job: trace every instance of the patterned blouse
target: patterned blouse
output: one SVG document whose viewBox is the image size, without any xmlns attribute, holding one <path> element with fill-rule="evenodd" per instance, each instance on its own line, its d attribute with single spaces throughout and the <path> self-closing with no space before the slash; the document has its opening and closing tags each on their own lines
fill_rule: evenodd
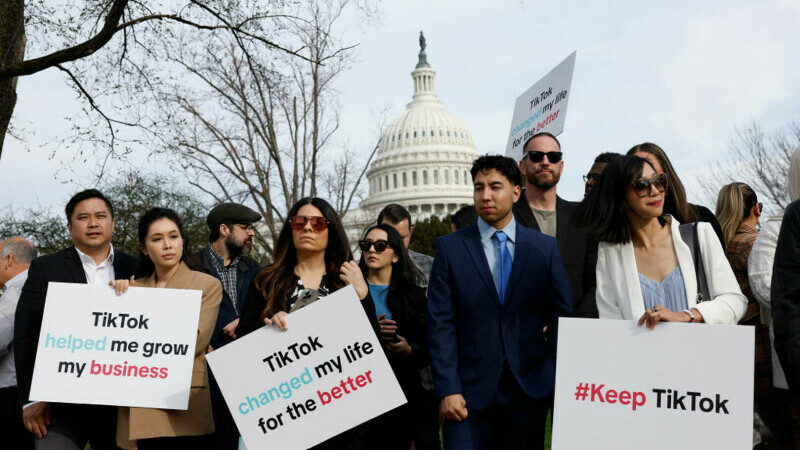
<svg viewBox="0 0 800 450">
<path fill-rule="evenodd" d="M 747 269 L 749 256 L 758 232 L 755 228 L 742 224 L 737 230 L 734 236 L 728 245 L 727 250 L 727 257 L 735 275 L 742 292 L 748 299 L 748 308 L 745 317 L 739 322 L 743 324 L 750 324 L 754 319 L 758 324 L 759 314 L 759 307 L 753 295 L 749 282 Z"/>
<path fill-rule="evenodd" d="M 287 306 L 288 312 L 292 312 L 310 304 L 319 299 L 325 297 L 331 293 L 332 289 L 327 279 L 327 275 L 323 275 L 318 289 L 305 288 L 299 276 L 295 288 L 289 298 Z"/>
</svg>

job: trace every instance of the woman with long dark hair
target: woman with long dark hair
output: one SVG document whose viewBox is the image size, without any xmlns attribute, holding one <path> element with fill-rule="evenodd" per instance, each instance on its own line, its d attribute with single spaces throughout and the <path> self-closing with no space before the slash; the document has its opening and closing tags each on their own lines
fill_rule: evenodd
<svg viewBox="0 0 800 450">
<path fill-rule="evenodd" d="M 190 270 L 186 264 L 189 242 L 180 218 L 174 210 L 163 208 L 152 208 L 141 216 L 138 229 L 139 253 L 139 265 L 134 286 L 164 288 L 203 290 L 199 320 L 189 401 L 187 410 L 166 410 L 162 409 L 123 407 L 119 409 L 117 428 L 117 445 L 123 448 L 156 449 L 191 448 L 196 449 L 210 448 L 208 435 L 214 432 L 205 356 L 214 328 L 219 305 L 222 299 L 222 288 L 219 280 L 206 274 Z M 116 280 L 115 286 L 119 292 L 127 289 L 128 280 Z"/>
<path fill-rule="evenodd" d="M 353 286 L 377 335 L 379 328 L 374 305 L 362 273 L 357 264 L 353 261 L 347 237 L 340 219 L 331 205 L 321 198 L 307 197 L 300 200 L 289 210 L 287 222 L 280 231 L 274 251 L 274 262 L 256 275 L 248 291 L 235 334 L 241 337 L 265 325 L 274 325 L 281 329 L 287 329 L 289 313 L 320 299 L 347 285 Z M 347 449 L 361 449 L 364 427 L 356 427 L 321 444 L 314 448 Z"/>
<path fill-rule="evenodd" d="M 653 143 L 648 142 L 633 146 L 626 155 L 634 155 L 649 160 L 657 174 L 667 174 L 670 184 L 670 188 L 664 199 L 664 214 L 669 214 L 681 223 L 706 222 L 710 224 L 723 246 L 725 245 L 722 229 L 715 215 L 706 207 L 689 203 L 686 194 L 684 187 L 665 151 L 659 146 Z"/>
<path fill-rule="evenodd" d="M 598 183 L 581 204 L 576 215 L 589 233 L 599 241 L 596 275 L 597 287 L 596 299 L 600 318 L 635 320 L 652 328 L 660 321 L 701 322 L 735 324 L 744 314 L 747 304 L 720 244 L 711 226 L 702 222 L 697 225 L 700 253 L 705 269 L 711 299 L 703 302 L 698 301 L 697 281 L 690 249 L 681 238 L 678 220 L 664 213 L 665 198 L 671 183 L 669 175 L 657 172 L 649 160 L 635 156 L 627 156 L 608 165 Z"/>
<path fill-rule="evenodd" d="M 402 238 L 392 226 L 381 224 L 369 228 L 358 245 L 362 253 L 359 265 L 367 281 L 381 326 L 381 341 L 392 368 L 409 402 L 369 422 L 364 448 L 379 448 L 405 450 L 410 448 L 414 437 L 417 419 L 438 418 L 438 409 L 435 398 L 430 399 L 432 393 L 423 390 L 420 372 L 430 365 L 427 349 L 427 302 L 425 290 L 421 286 L 424 282 L 424 276 L 411 262 Z M 416 449 L 434 446 L 438 448 L 441 444 L 421 443 L 414 442 Z"/>
</svg>

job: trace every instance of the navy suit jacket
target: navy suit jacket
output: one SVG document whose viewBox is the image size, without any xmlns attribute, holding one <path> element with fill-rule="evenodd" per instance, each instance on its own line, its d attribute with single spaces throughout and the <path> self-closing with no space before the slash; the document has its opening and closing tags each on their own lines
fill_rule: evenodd
<svg viewBox="0 0 800 450">
<path fill-rule="evenodd" d="M 468 408 L 481 409 L 489 404 L 497 389 L 505 360 L 523 390 L 532 398 L 543 398 L 551 394 L 554 388 L 558 317 L 572 316 L 572 306 L 568 281 L 558 250 L 556 240 L 539 232 L 520 226 L 516 227 L 515 252 L 505 302 L 501 306 L 476 223 L 463 229 L 438 239 L 428 292 L 429 317 L 428 321 L 430 357 L 438 399 L 453 394 L 463 394 Z"/>
</svg>

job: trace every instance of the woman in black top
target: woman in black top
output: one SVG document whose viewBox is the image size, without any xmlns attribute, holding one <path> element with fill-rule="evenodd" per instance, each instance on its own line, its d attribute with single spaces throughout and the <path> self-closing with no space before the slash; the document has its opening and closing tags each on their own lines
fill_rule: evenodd
<svg viewBox="0 0 800 450">
<path fill-rule="evenodd" d="M 267 324 L 286 329 L 288 314 L 347 285 L 353 285 L 373 329 L 378 333 L 379 328 L 374 305 L 362 273 L 357 264 L 353 261 L 348 241 L 340 219 L 329 203 L 320 198 L 308 197 L 300 200 L 289 210 L 289 219 L 280 232 L 274 252 L 274 263 L 260 271 L 255 277 L 245 300 L 236 332 L 236 336 L 243 336 Z M 361 449 L 364 427 L 355 427 L 319 445 L 314 449 Z"/>
<path fill-rule="evenodd" d="M 411 446 L 414 436 L 416 419 L 420 417 L 434 417 L 438 420 L 436 402 L 426 402 L 426 395 L 432 394 L 423 388 L 420 372 L 430 365 L 427 347 L 427 303 L 425 290 L 420 286 L 425 278 L 411 262 L 401 236 L 393 227 L 383 224 L 370 227 L 359 244 L 362 253 L 359 265 L 367 281 L 381 326 L 381 341 L 392 368 L 409 402 L 381 416 L 370 422 L 363 448 L 374 448 L 408 450 Z M 421 448 L 420 443 L 415 443 L 415 448 Z"/>
<path fill-rule="evenodd" d="M 646 142 L 632 147 L 626 155 L 634 155 L 648 160 L 654 167 L 657 174 L 666 173 L 670 184 L 670 188 L 665 198 L 663 212 L 672 216 L 680 223 L 707 222 L 712 226 L 724 248 L 726 248 L 721 227 L 715 215 L 706 207 L 688 203 L 684 187 L 671 162 L 662 148 L 653 143 Z"/>
</svg>

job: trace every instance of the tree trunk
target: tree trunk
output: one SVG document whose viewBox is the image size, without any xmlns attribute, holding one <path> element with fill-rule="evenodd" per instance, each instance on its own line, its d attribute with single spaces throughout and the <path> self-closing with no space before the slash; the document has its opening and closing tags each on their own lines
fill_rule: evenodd
<svg viewBox="0 0 800 450">
<path fill-rule="evenodd" d="M 1 0 L 0 5 L 0 67 L 19 62 L 23 60 L 26 42 L 24 23 L 24 0 Z M 7 135 L 10 122 L 16 103 L 17 97 L 16 93 L 17 77 L 0 81 L 0 157 L 1 159 L 5 136 Z"/>
</svg>

